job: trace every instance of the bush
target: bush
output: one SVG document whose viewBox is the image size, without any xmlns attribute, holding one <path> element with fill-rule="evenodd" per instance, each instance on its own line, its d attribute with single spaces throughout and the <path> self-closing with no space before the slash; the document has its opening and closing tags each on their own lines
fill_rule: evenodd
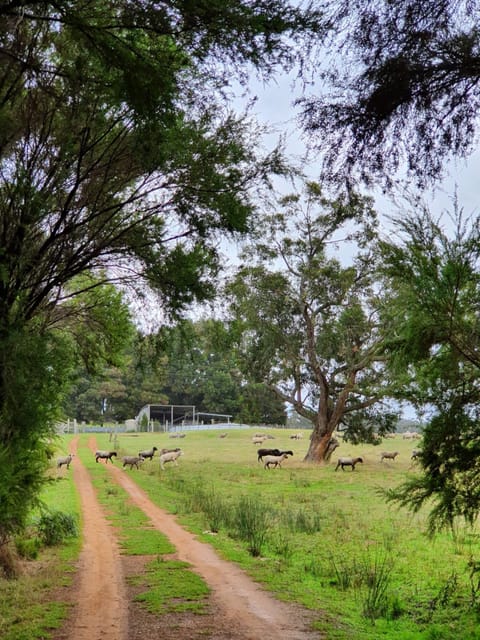
<svg viewBox="0 0 480 640">
<path fill-rule="evenodd" d="M 17 552 L 19 556 L 28 560 L 33 560 L 37 558 L 41 545 L 39 538 L 35 538 L 21 537 L 19 536 L 15 538 L 15 545 Z"/>
<path fill-rule="evenodd" d="M 44 512 L 38 522 L 37 527 L 41 541 L 46 546 L 53 546 L 59 544 L 69 537 L 78 537 L 78 528 L 76 520 L 73 515 L 58 511 Z"/>
</svg>

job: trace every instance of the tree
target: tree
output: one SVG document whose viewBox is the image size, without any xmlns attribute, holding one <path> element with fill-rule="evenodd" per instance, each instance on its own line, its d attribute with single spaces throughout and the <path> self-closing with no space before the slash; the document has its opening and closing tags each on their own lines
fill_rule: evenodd
<svg viewBox="0 0 480 640">
<path fill-rule="evenodd" d="M 297 195 L 285 197 L 282 202 L 283 212 L 264 217 L 259 225 L 258 236 L 245 255 L 245 263 L 228 286 L 231 303 L 231 317 L 241 338 L 238 342 L 243 372 L 253 381 L 264 383 L 299 414 L 309 420 L 313 428 L 306 460 L 321 462 L 329 459 L 338 442 L 333 436 L 335 429 L 343 429 L 347 438 L 372 438 L 374 431 L 382 433 L 392 427 L 392 414 L 377 409 L 387 388 L 380 355 L 382 338 L 377 326 L 376 309 L 378 303 L 374 288 L 374 256 L 370 249 L 375 238 L 376 217 L 368 199 L 351 197 L 331 201 L 324 197 L 317 184 L 306 184 L 304 201 Z M 329 249 L 338 243 L 345 251 L 350 241 L 350 249 L 357 243 L 358 251 L 348 266 L 329 254 Z"/>
<path fill-rule="evenodd" d="M 277 2 L 144 2 L 87 0 L 81 3 L 11 0 L 0 7 L 0 370 L 0 456 L 7 481 L 4 488 L 13 504 L 25 513 L 41 481 L 42 467 L 30 460 L 34 445 L 44 449 L 42 436 L 51 431 L 59 409 L 71 362 L 57 356 L 60 343 L 73 358 L 77 348 L 72 340 L 92 337 L 92 331 L 82 333 L 78 319 L 95 318 L 95 305 L 78 308 L 74 300 L 110 284 L 129 289 L 151 287 L 166 311 L 179 314 L 194 301 L 211 297 L 218 267 L 217 236 L 245 232 L 253 206 L 253 190 L 267 184 L 272 172 L 286 170 L 278 151 L 262 157 L 257 153 L 259 132 L 245 116 L 234 117 L 223 104 L 222 84 L 249 64 L 260 73 L 268 74 L 296 60 L 295 45 L 306 45 L 318 23 L 318 14 Z M 4 540 L 23 520 L 2 509 L 0 516 L 0 541 Z M 32 345 L 38 356 L 37 368 L 27 376 L 24 369 L 32 364 L 23 345 Z M 93 357 L 112 359 L 114 352 L 92 350 Z M 33 408 L 26 423 L 19 405 Z M 32 384 L 36 376 L 43 384 Z"/>
<path fill-rule="evenodd" d="M 248 423 L 283 424 L 285 420 L 285 410 L 282 402 L 263 384 L 250 384 L 242 374 L 237 360 L 236 337 L 224 321 L 212 318 L 195 321 L 186 320 L 171 327 L 162 327 L 156 336 L 158 352 L 164 356 L 164 379 L 158 388 L 164 395 L 166 404 L 195 405 L 197 410 L 201 412 L 231 415 L 233 420 Z"/>
<path fill-rule="evenodd" d="M 419 457 L 422 472 L 386 494 L 389 498 L 415 511 L 426 505 L 430 505 L 429 528 L 431 532 L 453 524 L 460 516 L 472 525 L 480 514 L 479 471 L 478 462 L 480 454 L 480 324 L 480 242 L 478 217 L 464 220 L 458 208 L 447 222 L 435 219 L 426 207 L 419 211 L 418 206 L 414 212 L 396 220 L 396 244 L 384 242 L 382 263 L 390 292 L 382 315 L 390 337 L 386 342 L 389 366 L 397 380 L 398 398 L 407 400 L 426 416 L 421 453 Z"/>
<path fill-rule="evenodd" d="M 439 180 L 448 158 L 468 156 L 476 147 L 477 116 L 480 97 L 480 37 L 477 21 L 476 4 L 468 1 L 426 0 L 393 3 L 386 0 L 364 0 L 355 2 L 327 2 L 332 28 L 332 43 L 325 72 L 321 74 L 323 94 L 302 100 L 303 124 L 314 145 L 325 154 L 325 173 L 334 179 L 359 177 L 368 182 L 378 177 L 389 187 L 395 176 L 401 168 L 423 184 Z"/>
</svg>

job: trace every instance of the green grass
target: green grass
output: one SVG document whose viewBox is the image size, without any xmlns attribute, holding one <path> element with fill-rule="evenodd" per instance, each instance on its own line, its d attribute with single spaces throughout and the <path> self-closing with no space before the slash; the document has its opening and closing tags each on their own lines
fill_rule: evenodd
<svg viewBox="0 0 480 640">
<path fill-rule="evenodd" d="M 478 531 L 459 528 L 455 536 L 445 532 L 430 540 L 426 535 L 426 512 L 414 515 L 385 503 L 378 490 L 394 486 L 416 470 L 409 460 L 413 444 L 398 437 L 377 447 L 342 444 L 338 455 L 361 455 L 365 462 L 354 471 L 334 471 L 336 454 L 326 468 L 301 462 L 308 447 L 308 439 L 292 442 L 288 437 L 289 432 L 268 430 L 276 436 L 264 445 L 294 450 L 294 456 L 286 461 L 282 469 L 266 471 L 256 458 L 256 448 L 251 442 L 251 431 L 231 431 L 223 441 L 215 431 L 188 433 L 185 439 L 173 440 L 162 434 L 119 435 L 119 455 L 132 454 L 143 448 L 181 446 L 185 453 L 179 460 L 179 467 L 169 466 L 162 472 L 157 461 L 145 462 L 140 471 L 128 472 L 157 504 L 177 515 L 182 523 L 218 549 L 223 556 L 238 563 L 280 598 L 298 602 L 319 612 L 318 628 L 328 632 L 328 637 L 340 640 L 375 640 L 379 638 L 429 640 L 437 638 L 474 640 L 480 638 L 478 627 L 480 596 L 471 584 L 469 562 L 480 556 L 480 537 Z M 242 510 L 245 529 L 257 527 L 261 542 L 256 545 L 240 531 L 234 516 Z M 379 463 L 382 449 L 401 451 L 396 461 Z M 266 522 L 255 521 L 257 506 L 267 514 Z M 211 506 L 216 501 L 217 513 Z"/>
<path fill-rule="evenodd" d="M 264 445 L 294 450 L 294 454 L 281 469 L 266 471 L 258 462 L 250 431 L 233 429 L 224 440 L 214 431 L 188 433 L 184 440 L 169 439 L 165 434 L 122 434 L 117 436 L 118 466 L 122 455 L 135 454 L 142 448 L 180 446 L 185 451 L 177 467 L 167 465 L 162 473 L 157 460 L 145 462 L 140 470 L 126 471 L 160 507 L 176 514 L 181 523 L 217 549 L 221 556 L 235 562 L 282 600 L 298 602 L 318 613 L 317 627 L 333 640 L 480 640 L 480 590 L 477 573 L 471 574 L 471 567 L 480 560 L 480 533 L 461 526 L 430 539 L 426 536 L 426 511 L 414 515 L 385 503 L 378 490 L 394 486 L 416 471 L 409 458 L 415 445 L 400 438 L 385 441 L 380 447 L 341 444 L 338 455 L 361 455 L 365 461 L 353 471 L 334 471 L 337 455 L 327 467 L 302 463 L 309 440 L 290 441 L 287 431 L 266 430 L 276 436 Z M 99 496 L 119 534 L 123 552 L 153 556 L 144 577 L 137 577 L 143 590 L 138 599 L 158 614 L 191 608 L 201 614 L 207 587 L 185 566 L 162 556 L 172 551 L 170 543 L 151 528 L 142 513 L 128 501 L 122 489 L 112 484 L 104 464 L 96 464 L 83 435 L 79 452 L 92 475 Z M 56 625 L 64 614 L 61 603 L 52 603 L 51 613 L 40 614 L 37 603 L 48 599 L 43 595 L 31 601 L 32 615 L 43 619 L 22 627 L 30 617 L 26 594 L 19 609 L 25 612 L 25 622 L 17 624 L 17 635 L 4 635 L 10 624 L 2 619 L 6 608 L 0 599 L 0 637 L 10 640 L 41 637 L 41 624 Z M 55 493 L 69 484 L 61 480 L 51 486 L 53 504 L 76 504 L 76 498 L 62 498 Z M 380 463 L 380 452 L 384 449 L 401 451 L 396 461 Z M 107 434 L 96 434 L 98 448 L 113 448 Z M 57 548 L 66 558 L 70 552 L 68 545 Z M 41 594 L 42 584 L 34 586 Z"/>
</svg>

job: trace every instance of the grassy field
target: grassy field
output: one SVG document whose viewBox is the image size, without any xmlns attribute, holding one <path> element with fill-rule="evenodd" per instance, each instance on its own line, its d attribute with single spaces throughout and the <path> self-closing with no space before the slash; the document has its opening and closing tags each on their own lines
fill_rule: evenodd
<svg viewBox="0 0 480 640">
<path fill-rule="evenodd" d="M 426 513 L 412 515 L 384 502 L 381 490 L 398 484 L 416 469 L 409 458 L 415 445 L 398 437 L 376 447 L 342 444 L 337 455 L 361 455 L 364 461 L 353 471 L 334 471 L 337 457 L 335 453 L 329 466 L 317 466 L 301 462 L 308 447 L 308 436 L 299 441 L 289 440 L 289 430 L 266 430 L 275 437 L 264 445 L 295 451 L 280 469 L 265 470 L 250 439 L 255 430 L 233 430 L 222 440 L 217 431 L 189 432 L 184 439 L 170 439 L 164 434 L 118 434 L 115 445 L 119 456 L 135 454 L 143 448 L 180 446 L 185 451 L 178 464 L 161 470 L 157 459 L 145 462 L 139 470 L 127 471 L 158 505 L 176 514 L 181 523 L 217 549 L 222 556 L 236 562 L 281 599 L 299 602 L 318 613 L 318 628 L 326 632 L 330 640 L 438 640 L 480 640 L 479 618 L 480 608 L 479 573 L 472 574 L 471 566 L 480 556 L 479 530 L 459 528 L 431 539 L 426 536 Z M 109 506 L 118 526 L 124 527 L 126 553 L 150 553 L 139 546 L 146 537 L 133 535 L 144 526 L 142 515 L 126 505 L 123 495 L 107 481 L 105 465 L 96 463 L 85 445 L 89 436 L 81 435 L 80 455 L 92 474 L 101 500 Z M 190 573 L 182 570 L 176 574 L 175 590 L 196 593 L 199 610 L 205 590 L 201 584 L 189 585 Z M 145 600 L 160 614 L 167 606 L 158 590 L 163 580 L 158 572 L 151 580 L 151 596 L 146 591 Z M 148 543 L 151 554 L 169 545 L 156 535 Z M 397 460 L 380 463 L 381 450 L 399 450 Z M 107 434 L 95 434 L 100 449 L 114 448 Z M 69 485 L 55 482 L 50 491 Z M 60 449 L 65 450 L 66 442 L 60 443 Z"/>
<path fill-rule="evenodd" d="M 177 467 L 169 466 L 162 472 L 157 461 L 146 461 L 140 471 L 129 472 L 157 504 L 176 514 L 181 522 L 218 549 L 224 557 L 238 562 L 256 579 L 283 599 L 296 601 L 322 613 L 321 628 L 328 632 L 329 639 L 470 639 L 479 638 L 480 593 L 477 574 L 471 575 L 470 562 L 480 557 L 479 531 L 460 529 L 431 538 L 426 537 L 426 513 L 413 515 L 385 503 L 380 490 L 399 484 L 408 474 L 415 473 L 415 466 L 410 459 L 412 449 L 419 445 L 398 437 L 377 446 L 354 446 L 343 443 L 337 451 L 339 455 L 359 455 L 365 461 L 354 470 L 335 471 L 336 454 L 329 466 L 321 467 L 301 462 L 308 448 L 308 436 L 299 441 L 290 440 L 288 430 L 267 430 L 275 439 L 266 441 L 265 446 L 292 449 L 295 454 L 278 469 L 265 470 L 257 461 L 256 446 L 250 442 L 253 431 L 233 430 L 222 440 L 216 431 L 188 433 L 184 439 L 170 439 L 164 434 L 121 435 L 118 440 L 118 455 L 134 454 L 143 448 L 181 446 L 184 452 Z M 399 450 L 396 461 L 380 462 L 381 450 Z M 108 448 L 107 438 L 97 440 L 102 447 Z"/>
</svg>

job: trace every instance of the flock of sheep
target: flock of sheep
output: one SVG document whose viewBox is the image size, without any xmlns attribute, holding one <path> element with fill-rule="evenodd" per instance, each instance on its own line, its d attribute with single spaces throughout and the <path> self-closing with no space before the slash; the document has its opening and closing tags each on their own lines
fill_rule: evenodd
<svg viewBox="0 0 480 640">
<path fill-rule="evenodd" d="M 154 446 L 149 450 L 141 451 L 135 456 L 122 456 L 123 468 L 127 467 L 139 469 L 139 465 L 148 459 L 152 460 L 158 448 Z M 159 460 L 162 471 L 166 462 L 171 462 L 178 466 L 177 460 L 184 452 L 178 447 L 173 449 L 169 449 L 165 448 L 160 450 Z M 97 463 L 101 460 L 105 460 L 106 465 L 109 461 L 113 463 L 113 458 L 117 457 L 117 451 L 96 450 L 95 455 L 95 459 Z M 64 464 L 68 470 L 75 454 L 71 453 L 69 455 L 57 458 L 56 464 L 57 468 L 61 468 Z"/>
<path fill-rule="evenodd" d="M 148 450 L 141 451 L 135 456 L 122 456 L 123 468 L 127 467 L 139 469 L 139 465 L 148 460 L 152 460 L 155 454 L 158 450 L 155 446 Z M 177 460 L 184 452 L 178 447 L 172 449 L 164 448 L 160 450 L 159 458 L 161 469 L 164 470 L 164 463 L 171 462 L 178 466 Z M 95 452 L 95 457 L 97 464 L 99 460 L 105 460 L 106 465 L 109 459 L 113 463 L 112 458 L 117 456 L 116 451 L 102 451 L 100 450 Z"/>
<path fill-rule="evenodd" d="M 257 461 L 263 463 L 264 469 L 281 468 L 282 462 L 293 456 L 293 450 L 281 450 L 277 448 L 258 448 L 257 453 Z M 138 452 L 135 456 L 130 455 L 122 457 L 123 467 L 136 468 L 147 460 L 152 460 L 158 450 L 154 445 L 151 449 Z M 178 466 L 177 460 L 183 453 L 180 447 L 174 448 L 162 448 L 158 454 L 161 470 L 165 469 L 165 464 L 170 462 Z M 335 469 L 341 468 L 343 472 L 347 466 L 353 471 L 358 463 L 363 463 L 363 457 L 339 457 Z M 113 463 L 113 458 L 117 457 L 117 451 L 96 450 L 95 459 L 97 463 L 103 459 L 107 465 L 109 460 Z M 57 458 L 57 468 L 64 466 L 68 469 L 74 457 L 73 452 L 66 456 Z M 380 455 L 380 461 L 393 460 L 399 455 L 399 451 L 382 451 Z M 272 437 L 264 434 L 255 434 L 252 438 L 252 443 L 257 446 L 262 444 L 267 440 Z M 421 453 L 421 449 L 414 449 L 411 456 L 411 460 L 416 460 Z M 407 432 L 408 439 L 415 439 L 420 438 L 419 434 Z M 291 439 L 302 439 L 304 434 L 298 433 L 290 436 Z M 220 434 L 220 438 L 225 438 L 227 434 Z M 184 437 L 184 434 L 176 437 Z"/>
</svg>

